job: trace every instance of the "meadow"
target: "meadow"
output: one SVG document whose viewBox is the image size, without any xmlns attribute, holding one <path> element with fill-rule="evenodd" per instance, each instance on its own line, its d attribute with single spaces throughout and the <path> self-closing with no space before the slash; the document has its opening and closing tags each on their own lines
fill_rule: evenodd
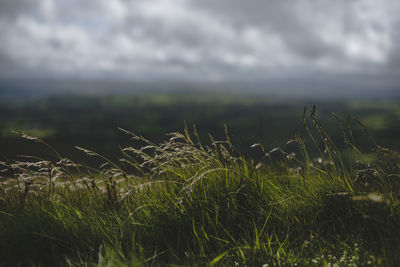
<svg viewBox="0 0 400 267">
<path fill-rule="evenodd" d="M 260 139 L 270 149 L 280 146 L 293 137 L 298 129 L 304 106 L 312 107 L 316 103 L 319 117 L 324 123 L 324 127 L 332 134 L 334 139 L 340 140 L 340 132 L 336 130 L 337 126 L 336 119 L 332 116 L 333 112 L 344 119 L 349 113 L 366 125 L 375 141 L 384 146 L 389 146 L 394 149 L 400 149 L 400 127 L 400 105 L 397 99 L 365 100 L 328 100 L 268 97 L 261 95 L 251 95 L 207 93 L 162 93 L 129 95 L 103 94 L 42 96 L 26 98 L 6 99 L 0 102 L 0 156 L 2 160 L 12 159 L 21 154 L 46 156 L 47 151 L 43 151 L 32 143 L 23 141 L 13 132 L 20 131 L 45 140 L 61 153 L 80 160 L 87 160 L 74 146 L 84 146 L 117 160 L 119 154 L 118 146 L 127 144 L 126 138 L 116 129 L 119 127 L 130 130 L 157 143 L 167 140 L 167 133 L 184 130 L 185 124 L 190 128 L 195 124 L 201 138 L 207 140 L 210 133 L 218 139 L 225 137 L 224 124 L 228 127 L 232 140 L 242 153 L 248 153 L 252 144 Z M 357 146 L 369 145 L 369 138 L 359 129 L 355 129 L 357 137 Z"/>
<path fill-rule="evenodd" d="M 322 101 L 315 106 L 311 101 L 203 94 L 143 94 L 130 96 L 107 95 L 101 96 L 64 96 L 3 102 L 0 108 L 1 128 L 0 241 L 0 265 L 9 266 L 277 266 L 396 266 L 400 259 L 400 176 L 399 133 L 400 107 L 397 101 Z"/>
</svg>

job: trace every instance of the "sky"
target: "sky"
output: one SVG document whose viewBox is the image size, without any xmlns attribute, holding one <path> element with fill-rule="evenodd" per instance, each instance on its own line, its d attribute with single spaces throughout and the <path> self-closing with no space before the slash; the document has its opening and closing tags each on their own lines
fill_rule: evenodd
<svg viewBox="0 0 400 267">
<path fill-rule="evenodd" d="M 102 79 L 136 81 L 244 82 L 292 81 L 293 88 L 300 83 L 309 84 L 315 83 L 333 87 L 365 88 L 400 90 L 400 1 L 394 0 L 186 0 L 0 0 L 0 79 Z"/>
</svg>

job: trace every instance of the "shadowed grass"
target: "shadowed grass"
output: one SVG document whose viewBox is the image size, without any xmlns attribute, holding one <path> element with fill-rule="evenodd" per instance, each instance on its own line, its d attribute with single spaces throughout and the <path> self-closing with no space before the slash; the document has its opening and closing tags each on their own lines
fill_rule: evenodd
<svg viewBox="0 0 400 267">
<path fill-rule="evenodd" d="M 331 140 L 318 119 L 314 108 L 308 117 L 304 111 L 301 131 L 282 149 L 271 150 L 259 160 L 246 158 L 235 149 L 226 130 L 226 140 L 216 142 L 212 137 L 209 145 L 202 144 L 197 131 L 171 134 L 169 141 L 158 145 L 121 128 L 132 140 L 132 147 L 121 148 L 123 158 L 118 162 L 113 162 L 90 150 L 78 148 L 89 156 L 101 158 L 104 162 L 98 169 L 83 166 L 59 155 L 55 161 L 29 157 L 11 163 L 3 162 L 6 178 L 2 179 L 0 189 L 0 265 L 89 266 L 207 265 L 226 266 L 305 266 L 314 265 L 395 266 L 400 259 L 400 219 L 399 200 L 400 158 L 399 153 L 374 145 L 374 161 L 369 163 L 355 162 L 361 156 L 351 139 L 351 118 L 339 125 L 346 145 L 354 150 L 353 161 L 341 153 L 342 148 Z M 24 138 L 43 143 L 52 150 L 51 146 L 38 139 L 23 134 Z M 259 142 L 253 149 L 264 149 Z"/>
</svg>

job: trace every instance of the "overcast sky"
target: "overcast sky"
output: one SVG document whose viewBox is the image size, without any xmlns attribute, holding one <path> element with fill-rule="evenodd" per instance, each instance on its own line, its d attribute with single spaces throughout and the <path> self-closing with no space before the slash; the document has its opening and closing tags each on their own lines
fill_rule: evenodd
<svg viewBox="0 0 400 267">
<path fill-rule="evenodd" d="M 344 79 L 355 86 L 369 85 L 398 87 L 400 83 L 400 1 L 396 0 L 192 0 L 13 0 L 0 0 L 0 78 L 83 78 L 87 79 L 106 78 L 138 81 L 157 80 L 212 81 L 265 81 L 277 79 L 327 80 Z"/>
</svg>

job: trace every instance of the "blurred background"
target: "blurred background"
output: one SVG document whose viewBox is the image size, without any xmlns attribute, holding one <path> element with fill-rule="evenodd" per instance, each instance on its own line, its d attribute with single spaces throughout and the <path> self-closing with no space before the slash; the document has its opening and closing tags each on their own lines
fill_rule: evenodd
<svg viewBox="0 0 400 267">
<path fill-rule="evenodd" d="M 119 157 L 118 146 L 128 143 L 129 139 L 118 131 L 117 126 L 158 142 L 168 139 L 167 132 L 184 130 L 184 121 L 190 128 L 194 124 L 206 144 L 209 132 L 217 139 L 225 138 L 224 125 L 228 127 L 233 142 L 244 153 L 261 138 L 266 148 L 281 146 L 298 130 L 304 107 L 317 105 L 318 114 L 328 131 L 339 140 L 341 133 L 332 113 L 336 113 L 345 120 L 347 114 L 352 114 L 369 127 L 369 132 L 379 144 L 400 149 L 400 2 L 396 0 L 333 1 L 285 0 L 258 1 L 222 0 L 150 0 L 146 1 L 116 0 L 0 0 L 0 160 L 13 159 L 22 154 L 44 156 L 50 153 L 39 145 L 20 138 L 12 132 L 19 131 L 41 138 L 56 148 L 62 155 L 77 159 L 86 157 L 73 146 L 80 145 L 113 158 Z M 359 146 L 365 146 L 369 140 L 360 128 L 355 132 Z"/>
</svg>

